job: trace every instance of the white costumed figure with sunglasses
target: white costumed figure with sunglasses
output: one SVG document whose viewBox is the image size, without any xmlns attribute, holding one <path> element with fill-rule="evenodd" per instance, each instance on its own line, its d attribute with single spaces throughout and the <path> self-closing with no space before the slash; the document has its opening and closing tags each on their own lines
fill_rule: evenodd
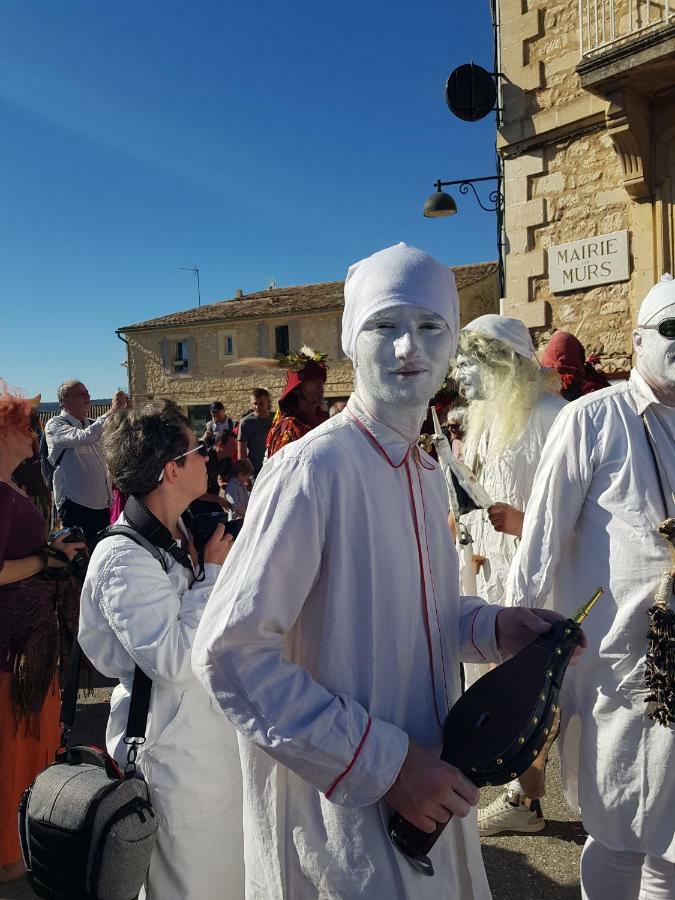
<svg viewBox="0 0 675 900">
<path fill-rule="evenodd" d="M 675 727 L 672 690 L 675 679 L 675 637 L 670 626 L 670 660 L 656 674 L 665 688 L 660 709 L 647 702 L 651 694 L 645 682 L 649 652 L 650 608 L 657 602 L 673 609 L 673 544 L 658 528 L 675 512 L 675 280 L 665 274 L 646 296 L 640 308 L 633 337 L 636 362 L 629 379 L 575 401 L 560 413 L 544 448 L 524 520 L 521 544 L 509 577 L 509 595 L 513 605 L 547 607 L 569 616 L 582 598 L 601 584 L 606 592 L 586 624 L 589 646 L 578 667 L 567 676 L 561 697 L 562 718 L 560 752 L 567 799 L 579 807 L 588 836 L 581 862 L 582 896 L 588 900 L 652 900 L 675 897 Z"/>
</svg>

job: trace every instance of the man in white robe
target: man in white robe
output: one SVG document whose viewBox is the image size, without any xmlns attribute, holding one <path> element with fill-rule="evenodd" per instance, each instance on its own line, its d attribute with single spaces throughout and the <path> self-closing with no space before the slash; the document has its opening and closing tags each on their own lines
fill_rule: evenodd
<svg viewBox="0 0 675 900">
<path fill-rule="evenodd" d="M 589 836 L 581 863 L 583 896 L 589 900 L 630 900 L 675 897 L 675 731 L 673 725 L 664 726 L 647 717 L 645 678 L 648 614 L 663 574 L 673 566 L 670 546 L 657 529 L 666 516 L 675 516 L 675 282 L 666 275 L 643 300 L 633 338 L 637 364 L 629 379 L 576 401 L 560 413 L 544 449 L 524 521 L 522 540 L 509 583 L 510 601 L 518 605 L 544 605 L 568 615 L 601 584 L 606 591 L 585 623 L 589 646 L 578 667 L 567 676 L 562 699 L 561 758 L 568 801 L 578 806 Z M 651 429 L 664 495 L 659 488 L 656 464 L 649 446 L 643 416 Z"/>
<path fill-rule="evenodd" d="M 439 760 L 442 721 L 459 695 L 459 660 L 498 659 L 498 651 L 512 653 L 551 626 L 527 610 L 500 610 L 474 597 L 458 598 L 457 558 L 447 525 L 448 497 L 442 473 L 416 443 L 429 400 L 440 386 L 456 343 L 458 306 L 452 271 L 422 252 L 400 243 L 352 266 L 346 281 L 342 339 L 345 352 L 355 362 L 357 387 L 346 409 L 267 461 L 253 491 L 244 526 L 207 606 L 194 646 L 193 669 L 239 731 L 244 784 L 247 900 L 298 900 L 367 898 L 483 900 L 489 896 L 473 810 L 479 793 L 461 772 Z M 421 876 L 394 848 L 386 831 L 393 808 L 427 832 L 454 815 L 431 854 L 436 877 Z M 528 613 L 528 619 L 510 618 L 512 612 Z"/>
<path fill-rule="evenodd" d="M 463 328 L 460 337 L 455 375 L 462 394 L 468 402 L 468 413 L 463 443 L 464 459 L 495 503 L 489 510 L 476 510 L 464 515 L 461 520 L 473 538 L 474 552 L 484 560 L 476 575 L 478 594 L 493 603 L 504 603 L 508 573 L 516 551 L 522 523 L 542 449 L 557 414 L 566 404 L 539 366 L 528 329 L 521 320 L 490 314 L 479 317 Z"/>
<path fill-rule="evenodd" d="M 475 319 L 461 330 L 455 372 L 461 391 L 469 403 L 464 442 L 464 458 L 494 503 L 487 509 L 478 509 L 461 516 L 461 522 L 471 540 L 472 553 L 464 556 L 464 566 L 472 564 L 474 556 L 482 561 L 476 572 L 476 593 L 493 603 L 504 604 L 508 574 L 517 550 L 524 515 L 543 448 L 557 415 L 566 403 L 557 392 L 558 384 L 551 381 L 538 363 L 529 331 L 521 320 L 489 313 Z M 534 833 L 546 826 L 540 802 L 545 794 L 545 771 L 548 752 L 544 751 L 532 767 L 478 814 L 480 836 L 492 836 L 503 832 Z M 488 671 L 488 664 L 465 664 L 465 681 L 469 686 Z M 462 584 L 466 581 L 465 573 L 460 570 Z"/>
</svg>

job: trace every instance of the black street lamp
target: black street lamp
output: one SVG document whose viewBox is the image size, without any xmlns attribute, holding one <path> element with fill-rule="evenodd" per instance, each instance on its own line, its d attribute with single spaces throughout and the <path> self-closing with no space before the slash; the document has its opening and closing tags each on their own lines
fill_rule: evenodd
<svg viewBox="0 0 675 900">
<path fill-rule="evenodd" d="M 450 186 L 459 185 L 459 194 L 466 195 L 471 189 L 479 205 L 485 212 L 494 212 L 503 211 L 504 204 L 499 175 L 478 178 L 449 181 L 438 180 L 435 184 L 436 190 L 425 202 L 423 213 L 425 217 L 442 217 L 456 214 L 457 208 L 455 201 L 450 195 L 445 193 L 442 188 Z M 488 199 L 494 206 L 484 206 L 474 185 L 478 182 L 497 181 L 498 185 L 496 189 L 490 192 Z"/>
<path fill-rule="evenodd" d="M 487 212 L 496 213 L 497 221 L 498 279 L 500 298 L 504 296 L 504 273 L 502 239 L 502 229 L 504 206 L 504 200 L 501 175 L 449 181 L 438 180 L 435 184 L 436 190 L 425 202 L 423 212 L 424 217 L 435 218 L 451 216 L 457 214 L 457 205 L 453 197 L 441 190 L 445 187 L 457 185 L 460 194 L 465 195 L 472 191 L 481 209 Z M 474 184 L 496 180 L 498 186 L 488 194 L 488 200 L 492 205 L 487 207 L 482 201 Z"/>
</svg>

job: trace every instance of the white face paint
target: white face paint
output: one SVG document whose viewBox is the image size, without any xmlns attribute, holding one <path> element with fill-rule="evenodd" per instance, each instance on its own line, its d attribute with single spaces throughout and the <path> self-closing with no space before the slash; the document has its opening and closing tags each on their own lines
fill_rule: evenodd
<svg viewBox="0 0 675 900">
<path fill-rule="evenodd" d="M 474 358 L 461 354 L 457 357 L 454 376 L 459 385 L 461 393 L 467 401 L 471 402 L 475 400 L 483 399 L 484 395 L 484 389 L 482 378 L 481 364 Z"/>
<path fill-rule="evenodd" d="M 649 327 L 638 327 L 633 333 L 633 342 L 637 357 L 636 366 L 639 373 L 658 395 L 665 398 L 665 402 L 669 405 L 675 405 L 675 339 L 665 337 L 660 334 L 656 326 L 665 319 L 675 319 L 675 302 L 662 310 L 659 314 L 656 321 L 652 322 Z"/>
<path fill-rule="evenodd" d="M 423 411 L 444 380 L 453 346 L 453 336 L 444 319 L 435 313 L 409 304 L 384 309 L 370 317 L 356 339 L 356 375 L 359 394 L 366 405 L 374 410 L 382 405 L 403 406 L 418 413 Z"/>
</svg>

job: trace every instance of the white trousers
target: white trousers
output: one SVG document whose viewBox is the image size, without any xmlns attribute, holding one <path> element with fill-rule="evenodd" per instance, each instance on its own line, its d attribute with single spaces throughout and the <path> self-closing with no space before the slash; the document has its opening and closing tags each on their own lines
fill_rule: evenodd
<svg viewBox="0 0 675 900">
<path fill-rule="evenodd" d="M 667 900 L 675 900 L 675 865 L 660 858 L 634 852 L 614 851 L 609 849 L 589 835 L 585 844 L 581 859 L 581 890 L 583 900 Z"/>
</svg>

